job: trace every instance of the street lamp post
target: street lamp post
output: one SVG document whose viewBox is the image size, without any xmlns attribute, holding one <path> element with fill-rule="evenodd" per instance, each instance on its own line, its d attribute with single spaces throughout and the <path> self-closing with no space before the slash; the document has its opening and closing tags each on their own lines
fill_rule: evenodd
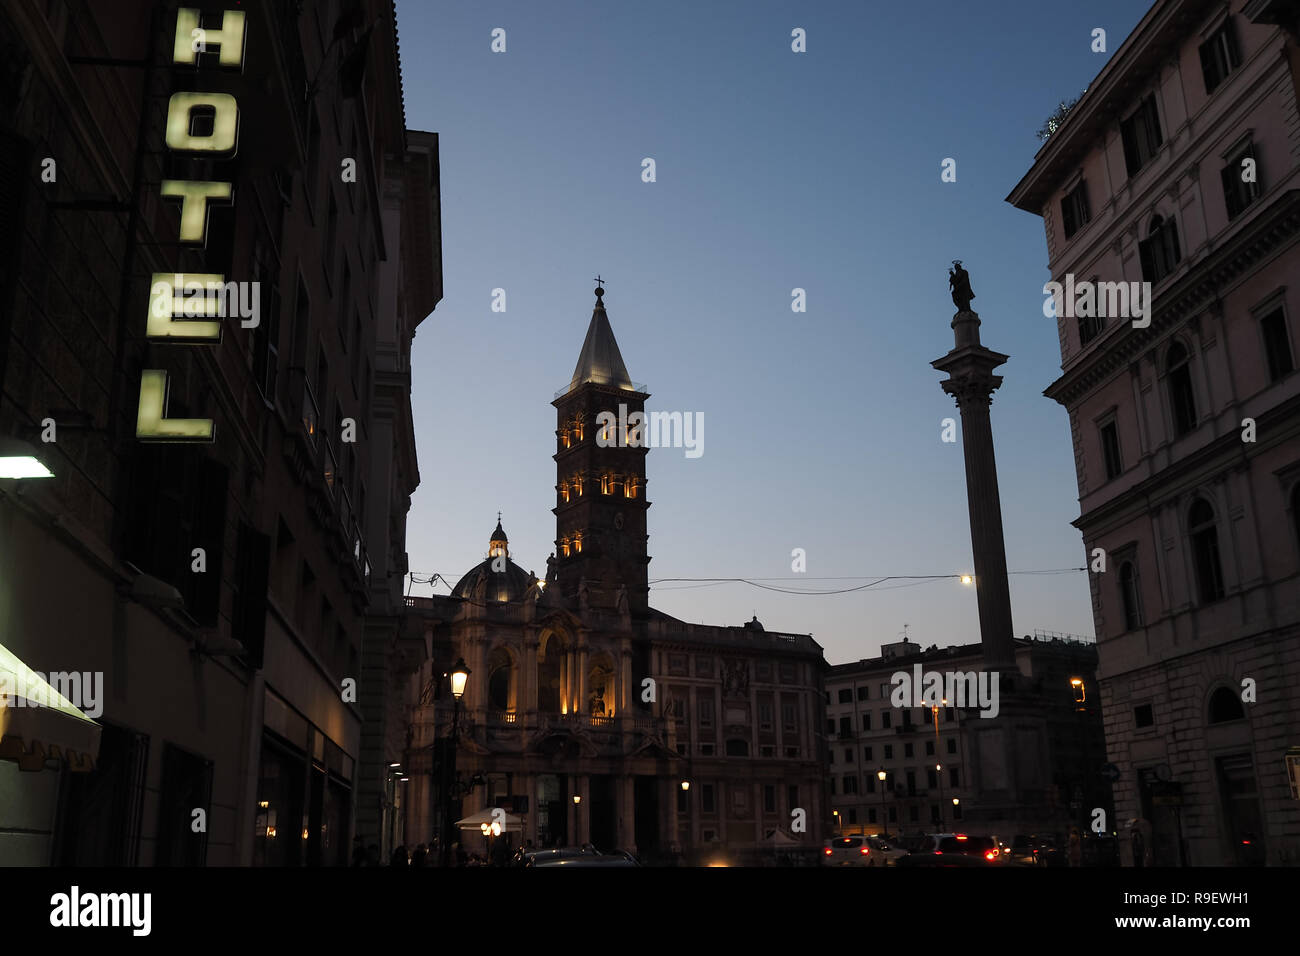
<svg viewBox="0 0 1300 956">
<path fill-rule="evenodd" d="M 943 832 L 944 826 L 944 810 L 943 812 L 944 798 L 942 772 L 943 769 L 941 764 L 936 764 L 936 775 L 939 787 L 939 805 L 940 813 L 939 826 L 940 832 Z"/>
<path fill-rule="evenodd" d="M 882 808 L 881 809 L 881 821 L 883 838 L 888 840 L 888 834 L 886 818 L 885 787 L 885 782 L 887 779 L 887 772 L 881 767 L 877 773 L 877 777 L 880 784 Z"/>
<path fill-rule="evenodd" d="M 440 863 L 444 867 L 450 866 L 450 855 L 453 827 L 451 807 L 452 802 L 451 785 L 456 778 L 455 764 L 458 735 L 459 702 L 464 693 L 470 671 L 462 657 L 458 659 L 449 675 L 453 700 L 453 723 L 450 737 L 443 756 L 441 785 L 443 801 L 442 842 Z"/>
</svg>

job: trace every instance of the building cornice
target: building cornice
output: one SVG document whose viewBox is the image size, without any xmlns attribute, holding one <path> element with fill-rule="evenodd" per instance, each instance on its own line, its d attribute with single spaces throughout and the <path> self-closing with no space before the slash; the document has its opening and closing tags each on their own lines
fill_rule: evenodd
<svg viewBox="0 0 1300 956">
<path fill-rule="evenodd" d="M 1243 231 L 1190 268 L 1184 276 L 1159 295 L 1152 304 L 1151 325 L 1139 330 L 1126 323 L 1122 333 L 1105 339 L 1094 353 L 1078 363 L 1045 389 L 1043 394 L 1068 408 L 1159 342 L 1169 329 L 1218 299 L 1221 289 L 1255 263 L 1300 233 L 1300 188 L 1285 193 Z"/>
</svg>

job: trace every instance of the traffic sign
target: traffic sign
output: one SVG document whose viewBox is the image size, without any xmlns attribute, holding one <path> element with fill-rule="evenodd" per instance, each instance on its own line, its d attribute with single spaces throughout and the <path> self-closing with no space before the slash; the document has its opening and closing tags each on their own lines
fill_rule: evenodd
<svg viewBox="0 0 1300 956">
<path fill-rule="evenodd" d="M 1100 776 L 1112 783 L 1116 782 L 1120 778 L 1121 773 L 1118 767 L 1112 763 L 1105 763 L 1100 770 Z"/>
</svg>

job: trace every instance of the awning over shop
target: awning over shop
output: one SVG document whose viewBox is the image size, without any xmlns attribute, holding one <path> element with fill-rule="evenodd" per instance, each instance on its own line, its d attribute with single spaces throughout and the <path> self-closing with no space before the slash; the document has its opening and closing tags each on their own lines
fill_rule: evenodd
<svg viewBox="0 0 1300 956">
<path fill-rule="evenodd" d="M 74 772 L 90 772 L 98 755 L 101 733 L 100 724 L 85 715 L 41 676 L 25 665 L 16 655 L 0 644 L 0 759 L 16 760 L 22 771 L 41 771 L 49 759 L 65 760 Z"/>
<path fill-rule="evenodd" d="M 458 829 L 480 831 L 483 825 L 490 825 L 494 822 L 493 813 L 493 808 L 485 808 L 479 812 L 466 817 L 456 822 Z M 523 831 L 523 819 L 505 812 L 501 827 L 505 831 Z"/>
</svg>

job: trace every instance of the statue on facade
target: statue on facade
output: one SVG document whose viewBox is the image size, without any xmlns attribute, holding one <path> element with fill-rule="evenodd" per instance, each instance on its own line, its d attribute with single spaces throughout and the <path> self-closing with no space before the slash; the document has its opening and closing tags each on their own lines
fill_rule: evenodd
<svg viewBox="0 0 1300 956">
<path fill-rule="evenodd" d="M 970 305 L 975 295 L 971 289 L 969 273 L 964 269 L 960 260 L 953 260 L 949 273 L 949 283 L 953 302 L 959 311 L 971 311 Z"/>
</svg>

